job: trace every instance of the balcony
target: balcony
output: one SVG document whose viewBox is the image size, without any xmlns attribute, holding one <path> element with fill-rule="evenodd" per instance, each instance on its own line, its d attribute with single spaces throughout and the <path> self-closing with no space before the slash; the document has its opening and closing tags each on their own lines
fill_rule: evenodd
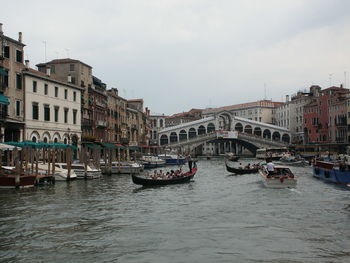
<svg viewBox="0 0 350 263">
<path fill-rule="evenodd" d="M 97 101 L 96 102 L 96 106 L 103 107 L 101 108 L 106 108 L 106 103 L 102 102 L 104 103 Z"/>
<path fill-rule="evenodd" d="M 97 120 L 96 125 L 97 123 L 97 127 L 103 127 L 103 128 L 107 127 L 107 121 L 101 120 Z"/>
</svg>

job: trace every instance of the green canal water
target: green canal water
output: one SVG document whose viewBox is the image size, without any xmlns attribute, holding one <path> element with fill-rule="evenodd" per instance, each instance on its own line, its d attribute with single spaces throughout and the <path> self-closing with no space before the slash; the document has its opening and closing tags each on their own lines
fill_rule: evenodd
<svg viewBox="0 0 350 263">
<path fill-rule="evenodd" d="M 350 262 L 350 191 L 318 180 L 312 177 L 312 168 L 292 168 L 293 172 L 299 177 L 297 189 L 265 189 L 258 174 L 235 176 L 230 176 L 225 168 L 223 159 L 216 160 L 199 160 L 198 165 L 199 170 L 192 183 L 153 188 L 143 188 L 133 184 L 129 175 L 115 176 L 105 176 L 101 179 L 91 181 L 57 182 L 56 185 L 23 190 L 0 190 L 0 262 L 85 262 L 150 262 L 154 263 L 177 262 Z M 254 160 L 245 160 L 251 164 Z"/>
</svg>

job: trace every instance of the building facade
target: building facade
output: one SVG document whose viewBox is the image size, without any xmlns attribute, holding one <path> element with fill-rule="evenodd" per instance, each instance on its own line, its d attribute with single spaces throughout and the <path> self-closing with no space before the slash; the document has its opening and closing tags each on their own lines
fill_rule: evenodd
<svg viewBox="0 0 350 263">
<path fill-rule="evenodd" d="M 25 95 L 25 133 L 24 140 L 36 142 L 59 143 L 78 145 L 81 139 L 81 94 L 83 89 L 75 85 L 63 82 L 55 79 L 50 76 L 49 72 L 46 74 L 29 68 L 23 69 L 23 76 Z"/>
<path fill-rule="evenodd" d="M 198 109 L 192 109 L 190 110 L 191 111 L 174 114 L 165 118 L 165 125 L 166 127 L 170 127 L 193 121 L 198 120 L 202 118 L 202 111 L 204 110 Z"/>
<path fill-rule="evenodd" d="M 25 67 L 23 62 L 25 45 L 22 42 L 22 33 L 19 31 L 18 40 L 13 39 L 4 35 L 1 22 L 0 25 L 0 139 L 2 142 L 7 141 L 23 141 L 24 123 L 24 111 L 23 107 L 24 103 L 24 96 L 22 75 L 22 71 Z"/>
</svg>

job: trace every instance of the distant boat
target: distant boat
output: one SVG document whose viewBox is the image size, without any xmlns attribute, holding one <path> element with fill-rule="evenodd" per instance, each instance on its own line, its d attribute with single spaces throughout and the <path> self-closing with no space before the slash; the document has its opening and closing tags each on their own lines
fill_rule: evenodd
<svg viewBox="0 0 350 263">
<path fill-rule="evenodd" d="M 101 177 L 102 173 L 101 174 L 101 169 L 98 169 L 90 165 L 87 165 L 86 178 L 85 175 L 85 168 L 84 164 L 80 163 L 74 163 L 71 165 L 71 169 L 76 175 L 78 180 L 79 179 L 97 179 Z M 66 163 L 55 163 L 55 167 L 63 169 L 68 169 L 68 167 Z"/>
<path fill-rule="evenodd" d="M 142 169 L 144 168 L 142 164 L 135 162 L 112 162 L 111 167 L 111 174 L 137 174 L 144 170 Z M 106 166 L 103 160 L 100 162 L 101 168 L 102 170 L 107 171 L 108 169 L 108 162 Z"/>
<path fill-rule="evenodd" d="M 140 176 L 134 175 L 132 175 L 132 179 L 133 183 L 140 185 L 147 186 L 160 186 L 172 184 L 180 184 L 189 182 L 194 176 L 197 172 L 197 168 L 192 168 L 192 171 L 190 171 L 183 173 L 179 176 L 169 179 L 153 179 L 149 177 Z"/>
<path fill-rule="evenodd" d="M 297 179 L 289 168 L 285 166 L 275 166 L 273 174 L 269 174 L 265 166 L 262 166 L 259 170 L 259 172 L 263 179 L 263 181 L 266 187 L 271 188 L 295 188 L 297 183 Z"/>
<path fill-rule="evenodd" d="M 241 156 L 238 156 L 233 153 L 228 153 L 226 156 L 227 160 L 232 161 L 238 161 L 240 157 Z"/>
</svg>

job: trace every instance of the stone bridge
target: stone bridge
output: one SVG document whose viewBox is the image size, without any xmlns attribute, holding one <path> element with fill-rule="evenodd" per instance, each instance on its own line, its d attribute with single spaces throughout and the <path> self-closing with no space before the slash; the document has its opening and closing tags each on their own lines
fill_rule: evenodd
<svg viewBox="0 0 350 263">
<path fill-rule="evenodd" d="M 193 148 L 206 143 L 222 143 L 231 142 L 231 148 L 233 141 L 237 146 L 237 143 L 253 152 L 258 148 L 277 147 L 289 146 L 291 135 L 288 129 L 281 127 L 234 116 L 230 112 L 224 111 L 209 117 L 175 126 L 161 130 L 158 135 L 160 146 L 168 146 L 174 148 L 179 148 L 186 149 Z M 220 137 L 224 130 L 228 134 L 232 136 Z M 237 147 L 235 146 L 236 151 L 237 153 Z"/>
</svg>

